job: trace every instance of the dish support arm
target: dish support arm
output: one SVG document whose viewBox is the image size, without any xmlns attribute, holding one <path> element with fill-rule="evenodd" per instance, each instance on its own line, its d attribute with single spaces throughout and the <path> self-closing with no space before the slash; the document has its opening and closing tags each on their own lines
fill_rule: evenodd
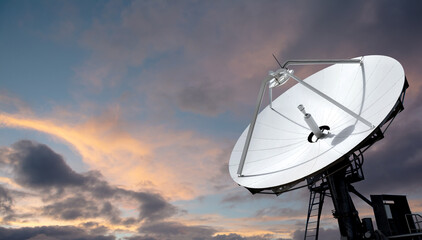
<svg viewBox="0 0 422 240">
<path fill-rule="evenodd" d="M 243 177 L 244 175 L 242 174 L 246 158 L 250 143 L 257 118 L 262 102 L 263 97 L 267 86 L 270 80 L 274 78 L 274 77 L 270 75 L 261 83 L 261 87 L 260 89 L 254 114 L 251 123 L 249 127 L 248 132 L 245 143 L 242 153 L 237 172 L 238 177 Z M 322 97 L 357 119 L 369 127 L 374 129 L 374 126 L 368 121 L 336 101 L 313 87 L 287 71 L 285 72 L 296 81 L 304 86 Z M 345 64 L 362 64 L 362 59 L 335 59 L 333 60 L 291 60 L 284 63 L 281 67 L 285 69 L 290 65 L 306 65 L 329 64 L 334 64 L 338 63 Z M 270 106 L 272 109 L 272 92 L 270 88 L 269 92 L 270 98 Z"/>
</svg>

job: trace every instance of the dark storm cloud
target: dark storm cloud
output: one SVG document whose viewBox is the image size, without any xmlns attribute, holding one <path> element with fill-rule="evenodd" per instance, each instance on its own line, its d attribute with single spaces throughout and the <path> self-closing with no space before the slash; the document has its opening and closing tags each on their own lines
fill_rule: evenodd
<svg viewBox="0 0 422 240">
<path fill-rule="evenodd" d="M 82 197 L 70 197 L 60 202 L 56 202 L 52 204 L 43 207 L 43 211 L 45 215 L 53 216 L 53 217 L 66 220 L 73 220 L 79 218 L 83 218 L 98 217 L 98 208 L 95 202 L 86 200 Z"/>
<path fill-rule="evenodd" d="M 102 177 L 101 173 L 92 171 L 84 175 L 87 180 L 84 188 L 91 193 L 92 193 L 95 198 L 100 199 L 114 198 L 123 197 L 127 197 L 135 199 L 139 202 L 139 218 L 144 220 L 153 221 L 163 219 L 171 216 L 175 214 L 177 210 L 174 206 L 168 203 L 161 195 L 153 193 L 132 191 L 110 186 L 109 183 L 101 179 Z M 132 220 L 125 221 L 128 223 L 132 222 Z"/>
<path fill-rule="evenodd" d="M 111 186 L 105 181 L 97 178 L 92 178 L 92 174 L 88 185 L 82 187 L 84 191 L 92 193 L 93 197 L 96 199 L 108 199 L 106 198 L 115 199 L 126 198 L 133 199 L 138 202 L 139 206 L 138 208 L 139 214 L 138 216 L 139 220 L 156 221 L 164 219 L 177 213 L 178 209 L 164 199 L 161 195 L 154 193 L 133 191 Z M 100 215 L 108 215 L 113 223 L 120 222 L 126 224 L 131 224 L 136 221 L 132 218 L 118 220 L 119 212 L 110 202 L 106 202 L 101 211 Z"/>
<path fill-rule="evenodd" d="M 104 180 L 102 174 L 98 171 L 91 171 L 86 173 L 85 172 L 84 176 L 86 180 L 85 185 L 83 186 L 85 189 L 90 191 L 95 198 L 102 199 L 106 199 L 111 198 L 116 195 L 116 194 L 119 190 L 120 189 L 110 186 L 108 182 Z"/>
<path fill-rule="evenodd" d="M 51 150 L 48 146 L 30 141 L 26 140 L 22 140 L 12 145 L 13 151 L 9 158 L 14 170 L 16 177 L 16 182 L 23 186 L 28 187 L 42 188 L 74 186 L 82 185 L 84 182 L 84 177 L 76 173 L 68 166 L 60 155 Z"/>
<path fill-rule="evenodd" d="M 100 211 L 101 215 L 107 216 L 110 220 L 111 223 L 116 224 L 121 222 L 120 214 L 120 210 L 112 204 L 111 203 L 107 201 L 108 202 L 104 202 L 102 206 Z M 126 223 L 128 223 L 127 221 Z"/>
<path fill-rule="evenodd" d="M 163 219 L 171 216 L 175 214 L 177 210 L 174 206 L 168 203 L 161 195 L 153 193 L 132 191 L 110 186 L 109 183 L 101 179 L 102 175 L 98 172 L 90 172 L 84 175 L 87 179 L 85 187 L 84 185 L 85 190 L 93 194 L 94 198 L 101 199 L 126 197 L 132 198 L 138 201 L 139 205 L 139 219 L 142 219 L 150 221 L 154 221 Z M 127 219 L 123 221 L 129 224 L 134 220 Z M 114 216 L 116 216 L 116 211 L 112 211 L 114 212 Z"/>
<path fill-rule="evenodd" d="M 102 202 L 97 201 L 93 200 L 87 200 L 81 196 L 75 196 L 73 197 L 69 197 L 62 201 L 58 200 L 51 204 L 43 207 L 43 214 L 59 219 L 69 220 L 89 218 L 93 218 L 101 216 L 109 219 L 111 223 L 121 223 L 120 215 L 120 211 L 108 201 Z"/>
<path fill-rule="evenodd" d="M 10 149 L 3 148 L 0 161 L 6 166 L 8 165 L 12 167 L 15 179 L 21 186 L 29 188 L 41 189 L 40 196 L 44 199 L 45 205 L 41 208 L 44 215 L 63 220 L 85 219 L 90 218 L 101 217 L 107 219 L 114 224 L 121 224 L 130 225 L 138 223 L 143 220 L 150 222 L 162 220 L 177 213 L 177 208 L 170 204 L 160 194 L 145 192 L 128 190 L 113 186 L 104 180 L 100 172 L 96 171 L 92 171 L 82 174 L 74 172 L 66 163 L 62 157 L 45 145 L 26 140 L 22 140 L 12 145 Z M 138 205 L 139 214 L 137 219 L 131 217 L 125 218 L 120 217 L 121 211 L 116 207 L 114 202 L 124 199 L 135 201 Z M 4 210 L 10 211 L 12 202 L 10 195 L 6 189 L 0 187 L 0 200 L 2 201 Z M 59 189 L 59 194 L 49 194 L 53 189 Z"/>
<path fill-rule="evenodd" d="M 156 194 L 145 193 L 139 192 L 136 193 L 132 192 L 133 196 L 141 202 L 140 209 L 139 207 L 140 213 L 140 218 L 152 221 L 164 219 L 173 215 L 176 213 L 176 208 L 171 205 L 163 199 L 160 195 Z"/>
<path fill-rule="evenodd" d="M 16 240 L 29 239 L 37 239 L 60 240 L 113 240 L 116 238 L 113 236 L 109 236 L 98 234 L 93 234 L 87 233 L 84 229 L 71 226 L 51 226 L 47 227 L 34 227 L 32 228 L 28 227 L 16 229 L 0 227 L 0 239 Z"/>
</svg>

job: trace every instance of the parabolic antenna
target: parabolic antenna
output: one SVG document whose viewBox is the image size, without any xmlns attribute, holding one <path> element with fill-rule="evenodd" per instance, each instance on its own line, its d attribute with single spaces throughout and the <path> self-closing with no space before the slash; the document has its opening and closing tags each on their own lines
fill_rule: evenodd
<svg viewBox="0 0 422 240">
<path fill-rule="evenodd" d="M 229 165 L 230 175 L 236 183 L 251 190 L 276 189 L 287 190 L 299 182 L 324 170 L 352 152 L 364 141 L 374 133 L 391 115 L 405 87 L 405 73 L 400 63 L 394 59 L 386 56 L 363 56 L 351 60 L 325 61 L 314 61 L 318 63 L 329 63 L 334 64 L 310 76 L 302 81 L 294 75 L 292 71 L 286 67 L 288 62 L 278 70 L 271 73 L 263 83 L 258 101 L 256 113 L 251 124 L 244 131 L 235 145 L 230 158 Z M 276 87 L 286 82 L 288 78 L 295 80 L 299 82 L 274 100 L 258 114 L 260 105 L 265 89 Z"/>
</svg>

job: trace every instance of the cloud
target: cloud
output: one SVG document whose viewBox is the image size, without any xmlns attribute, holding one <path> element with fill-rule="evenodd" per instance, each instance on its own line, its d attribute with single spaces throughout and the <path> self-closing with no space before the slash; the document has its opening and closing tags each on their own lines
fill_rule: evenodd
<svg viewBox="0 0 422 240">
<path fill-rule="evenodd" d="M 175 222 L 161 222 L 143 226 L 137 230 L 141 233 L 146 234 L 145 236 L 135 236 L 127 239 L 130 240 L 145 240 L 150 239 L 155 240 L 162 239 L 193 239 L 216 240 L 259 240 L 276 239 L 273 235 L 269 234 L 258 235 L 248 236 L 244 236 L 237 234 L 233 233 L 225 234 L 214 234 L 218 231 L 216 229 L 206 226 L 189 226 L 185 225 Z"/>
<path fill-rule="evenodd" d="M 93 50 L 93 54 L 105 59 L 113 59 L 115 63 L 120 62 L 131 65 L 137 65 L 142 63 L 150 54 L 162 52 L 180 46 L 176 43 L 181 40 L 176 38 L 183 35 L 180 31 L 180 26 L 183 22 L 181 11 L 183 8 L 182 4 L 159 2 L 145 2 L 141 3 L 135 2 L 131 2 L 126 8 L 122 8 L 117 14 L 107 12 L 95 21 L 92 28 L 84 33 L 81 43 Z"/>
<path fill-rule="evenodd" d="M 78 119 L 62 120 L 52 118 L 44 119 L 22 115 L 11 115 L 4 113 L 0 113 L 0 122 L 6 127 L 32 129 L 49 134 L 62 140 L 81 155 L 84 162 L 94 169 L 99 169 L 107 178 L 116 184 L 120 184 L 132 189 L 142 186 L 151 190 L 159 191 L 169 197 L 176 198 L 190 198 L 205 191 L 209 191 L 208 185 L 210 180 L 215 181 L 220 173 L 219 169 L 228 157 L 223 155 L 222 146 L 225 142 L 216 142 L 215 140 L 206 138 L 194 132 L 173 130 L 167 127 L 144 124 L 133 126 L 121 119 L 118 108 L 99 116 L 88 118 L 83 116 Z M 72 178 L 73 174 L 69 173 L 63 177 L 76 181 L 80 181 Z M 205 178 L 203 172 L 208 172 Z M 67 121 L 80 123 L 68 123 Z M 24 181 L 29 179 L 20 179 Z"/>
<path fill-rule="evenodd" d="M 121 70 L 134 66 L 143 69 L 137 78 L 140 93 L 146 96 L 151 115 L 156 110 L 160 112 L 172 112 L 174 108 L 208 116 L 215 116 L 226 111 L 235 112 L 245 106 L 251 107 L 255 102 L 259 86 L 267 71 L 276 66 L 271 54 L 282 55 L 281 61 L 293 58 L 348 58 L 375 53 L 396 56 L 401 56 L 408 53 L 407 60 L 419 56 L 420 48 L 416 39 L 420 38 L 420 31 L 408 31 L 418 28 L 419 17 L 409 18 L 406 13 L 418 8 L 420 3 L 393 3 L 396 7 L 392 10 L 391 3 L 340 3 L 332 2 L 322 5 L 318 3 L 297 3 L 281 4 L 276 2 L 237 4 L 230 2 L 176 4 L 170 7 L 163 4 L 145 4 L 133 2 L 130 6 L 121 10 L 120 21 L 99 21 L 86 31 L 82 43 L 93 52 L 92 61 L 103 64 L 98 68 L 87 68 L 88 75 L 98 76 L 98 69 L 102 69 L 101 79 L 96 77 L 96 82 L 109 79 L 115 72 L 122 72 L 121 79 L 126 73 Z M 277 13 L 262 19 L 269 9 L 278 9 Z M 413 46 L 405 49 L 388 46 L 409 45 Z M 189 12 L 193 7 L 198 12 Z M 151 26 L 157 26 L 152 32 Z M 297 9 L 294 13 L 289 9 Z M 385 36 L 380 42 L 380 36 Z"/>
<path fill-rule="evenodd" d="M 357 190 L 367 195 L 372 194 L 401 194 L 418 195 L 421 191 L 421 187 L 419 183 L 422 179 L 420 172 L 422 168 L 422 127 L 421 129 L 422 120 L 420 103 L 422 99 L 420 95 L 413 97 L 407 93 L 404 103 L 405 110 L 398 114 L 386 132 L 384 138 L 375 144 L 364 154 L 365 158 L 365 162 L 363 166 L 364 174 L 366 179 L 361 183 L 356 184 Z M 409 86 L 416 92 L 420 91 L 419 86 Z"/>
<path fill-rule="evenodd" d="M 71 220 L 78 219 L 90 219 L 94 218 L 103 217 L 110 220 L 111 223 L 116 224 L 120 224 L 122 220 L 121 221 L 120 215 L 120 211 L 108 201 L 101 202 L 93 200 L 88 200 L 83 197 L 79 196 L 72 196 L 62 200 L 58 200 L 51 204 L 43 206 L 43 214 L 52 217 L 56 219 Z"/>
<path fill-rule="evenodd" d="M 87 231 L 91 234 L 94 235 L 102 235 L 107 234 L 108 230 L 109 230 L 107 227 L 96 222 L 86 222 L 81 224 L 80 223 L 79 227 L 86 230 Z"/>
<path fill-rule="evenodd" d="M 176 3 L 144 3 L 132 2 L 127 6 L 122 8 L 120 14 L 103 14 L 83 35 L 81 44 L 93 53 L 85 66 L 95 62 L 96 66 L 76 68 L 76 74 L 82 81 L 91 82 L 98 88 L 102 86 L 110 86 L 110 82 L 118 82 L 127 75 L 127 68 L 143 69 L 136 79 L 139 92 L 148 99 L 148 107 L 151 115 L 155 109 L 174 112 L 173 108 L 209 116 L 214 116 L 226 111 L 237 111 L 233 107 L 240 104 L 250 106 L 256 97 L 258 85 L 268 71 L 267 67 L 276 64 L 270 54 L 285 48 L 294 39 L 295 27 L 301 23 L 300 19 L 287 8 L 276 2 L 266 4 L 250 3 L 233 6 L 233 3 L 219 2 L 208 3 L 204 2 Z M 268 16 L 267 9 L 278 9 L 278 13 Z M 274 31 L 280 24 L 285 22 L 284 31 Z M 249 23 L 244 24 L 245 19 L 250 19 Z M 266 19 L 261 17 L 267 15 Z"/>
<path fill-rule="evenodd" d="M 332 240 L 339 239 L 340 235 L 340 233 L 338 229 L 330 229 L 320 228 L 319 231 L 319 238 L 321 239 Z M 293 240 L 300 240 L 304 238 L 304 230 L 296 230 L 293 235 Z"/>
<path fill-rule="evenodd" d="M 217 240 L 262 240 L 271 239 L 278 240 L 282 240 L 282 238 L 274 238 L 271 234 L 254 236 L 246 237 L 236 234 L 235 234 L 231 233 L 233 234 L 221 235 L 219 234 L 212 238 L 214 240 L 214 239 Z"/>
<path fill-rule="evenodd" d="M 188 226 L 175 222 L 160 222 L 156 223 L 144 225 L 137 230 L 141 233 L 149 234 L 159 239 L 195 239 L 208 238 L 213 235 L 216 231 L 215 229 L 205 226 Z"/>
<path fill-rule="evenodd" d="M 84 229 L 72 226 L 47 226 L 43 227 L 28 227 L 15 229 L 13 228 L 8 228 L 0 227 L 0 238 L 3 239 L 14 240 L 29 239 L 34 240 L 38 239 L 55 240 L 74 240 L 78 239 L 83 240 L 112 240 L 117 239 L 113 236 L 90 234 Z"/>
<path fill-rule="evenodd" d="M 411 17 L 406 13 L 412 12 L 414 8 L 420 8 L 420 3 L 415 2 L 410 4 L 391 1 L 374 3 L 362 2 L 362 4 L 350 3 L 341 3 L 333 1 L 323 5 L 316 2 L 308 4 L 308 14 L 303 15 L 304 19 L 308 24 L 301 26 L 301 33 L 285 54 L 293 58 L 293 54 L 297 54 L 301 57 L 318 57 L 323 58 L 335 55 L 346 57 L 342 54 L 355 54 L 359 52 L 367 54 L 371 54 L 375 53 L 382 54 L 388 52 L 403 56 L 404 52 L 412 52 L 411 48 L 403 47 L 390 48 L 393 46 L 403 46 L 406 44 L 417 45 L 415 40 L 420 36 L 420 31 L 412 31 L 417 29 L 417 23 L 420 19 L 420 16 L 416 14 Z M 381 40 L 381 36 L 387 37 Z M 312 36 L 312 42 L 308 39 Z M 362 37 L 365 37 L 365 41 L 362 41 Z"/>
<path fill-rule="evenodd" d="M 332 2 L 322 5 L 318 3 L 300 3 L 294 2 L 286 4 L 271 2 L 265 4 L 250 2 L 246 4 L 229 2 L 212 2 L 180 3 L 169 6 L 162 3 L 152 4 L 132 2 L 127 6 L 120 8 L 120 14 L 104 14 L 84 34 L 82 44 L 93 52 L 88 64 L 84 64 L 84 69 L 75 71 L 84 79 L 94 82 L 97 89 L 104 85 L 112 87 L 108 82 L 120 82 L 124 84 L 121 79 L 126 79 L 146 101 L 149 116 L 155 115 L 155 121 L 163 121 L 159 116 L 166 114 L 172 115 L 179 110 L 207 116 L 216 116 L 225 112 L 236 113 L 253 108 L 261 81 L 269 70 L 276 68 L 276 63 L 270 54 L 275 53 L 282 61 L 294 58 L 347 58 L 371 54 L 384 54 L 396 57 L 407 56 L 400 60 L 405 65 L 414 65 L 421 52 L 419 44 L 420 31 L 416 31 L 420 18 L 415 15 L 410 19 L 406 13 L 419 8 L 420 3 L 379 3 L 365 2 L 361 4 Z M 127 80 L 128 69 L 133 67 L 140 69 L 139 74 Z M 267 15 L 268 9 L 278 9 L 277 14 Z M 389 46 L 410 46 L 407 48 L 393 48 Z M 298 68 L 299 73 L 309 71 Z M 397 6 L 393 10 L 391 4 Z"/>
<path fill-rule="evenodd" d="M 74 172 L 66 163 L 62 157 L 53 151 L 46 145 L 27 140 L 23 140 L 13 144 L 8 148 L 2 148 L 1 161 L 4 166 L 13 166 L 15 180 L 26 190 L 42 189 L 36 194 L 44 200 L 41 206 L 31 206 L 36 210 L 32 212 L 34 216 L 40 216 L 47 217 L 57 223 L 62 221 L 69 222 L 79 220 L 79 226 L 83 228 L 60 226 L 52 227 L 47 226 L 32 228 L 0 229 L 0 236 L 6 236 L 11 239 L 27 238 L 40 239 L 83 239 L 113 239 L 113 237 L 105 235 L 117 227 L 121 227 L 134 225 L 138 227 L 139 236 L 135 236 L 130 239 L 227 239 L 225 235 L 221 234 L 216 237 L 213 236 L 218 231 L 213 227 L 202 225 L 189 225 L 169 219 L 177 213 L 178 209 L 165 200 L 160 194 L 128 190 L 110 185 L 97 170 L 81 174 Z M 43 166 L 48 163 L 50 171 L 56 171 L 63 174 L 63 179 L 38 170 L 26 172 L 27 162 L 34 162 Z M 129 202 L 138 204 L 138 217 L 123 217 L 121 207 Z M 21 221 L 31 221 L 31 218 L 15 215 L 15 218 Z M 5 190 L 2 198 L 11 203 L 13 201 Z M 51 189 L 61 188 L 60 194 L 49 194 Z M 238 239 L 266 239 L 270 238 L 257 236 Z M 18 180 L 22 178 L 22 175 L 30 175 L 24 181 Z M 50 180 L 51 184 L 45 184 L 44 177 Z M 227 235 L 228 239 L 232 237 L 241 235 Z M 107 224 L 102 226 L 98 221 Z"/>
<path fill-rule="evenodd" d="M 43 199 L 42 215 L 46 216 L 59 220 L 93 219 L 100 218 L 107 219 L 110 223 L 118 225 L 131 225 L 140 223 L 144 220 L 149 222 L 162 220 L 172 216 L 177 213 L 178 209 L 164 199 L 160 194 L 155 193 L 127 190 L 116 186 L 112 186 L 102 178 L 101 173 L 93 171 L 82 174 L 74 172 L 65 162 L 62 157 L 50 149 L 48 146 L 27 140 L 22 140 L 12 145 L 10 148 L 2 148 L 0 152 L 6 152 L 10 154 L 1 154 L 2 158 L 0 160 L 4 165 L 8 164 L 13 166 L 14 180 L 29 191 L 40 190 L 36 194 Z M 135 205 L 138 212 L 137 219 L 130 217 L 123 218 L 120 209 L 115 205 L 127 202 L 131 205 Z M 11 212 L 12 198 L 6 189 L 0 188 L 1 198 L 6 212 Z M 52 190 L 58 190 L 52 194 Z"/>
<path fill-rule="evenodd" d="M 207 78 L 207 82 L 203 81 L 194 82 L 189 86 L 181 90 L 177 97 L 178 105 L 182 107 L 182 109 L 186 111 L 197 112 L 202 114 L 206 114 L 218 112 L 220 107 L 223 103 L 227 103 L 231 102 L 230 93 L 234 90 L 230 88 L 221 88 L 216 85 L 209 77 L 205 77 Z"/>
<path fill-rule="evenodd" d="M 0 185 L 0 214 L 2 215 L 6 215 L 13 214 L 13 212 L 14 212 L 12 208 L 13 206 L 13 199 L 8 189 Z"/>
<path fill-rule="evenodd" d="M 364 173 L 366 177 L 365 184 L 360 184 L 358 190 L 361 189 L 367 193 L 391 193 L 404 194 L 417 193 L 421 191 L 421 187 L 418 183 L 422 181 L 422 176 L 420 172 L 422 168 L 422 128 L 420 127 L 422 122 L 418 119 L 408 120 L 399 116 L 393 123 L 390 128 L 386 133 L 384 139 L 374 145 L 370 151 L 365 155 Z"/>
<path fill-rule="evenodd" d="M 167 202 L 158 194 L 150 194 L 139 192 L 136 193 L 132 192 L 132 195 L 142 203 L 139 209 L 140 210 L 139 217 L 142 219 L 146 219 L 152 221 L 164 219 L 173 215 L 176 213 L 176 208 L 172 206 Z"/>
<path fill-rule="evenodd" d="M 64 161 L 62 157 L 54 152 L 48 147 L 45 145 L 35 143 L 27 140 L 23 140 L 16 143 L 12 146 L 13 152 L 8 156 L 8 160 L 13 167 L 17 182 L 23 186 L 39 188 L 62 187 L 80 185 L 84 185 L 84 177 L 74 172 Z"/>
<path fill-rule="evenodd" d="M 302 218 L 304 214 L 304 213 L 303 209 L 294 209 L 290 207 L 282 208 L 273 207 L 269 208 L 266 208 L 260 209 L 255 212 L 255 217 L 260 218 L 270 217 L 273 216 L 277 216 L 282 217 L 280 216 L 286 217 L 286 216 L 291 219 L 298 218 Z"/>
<path fill-rule="evenodd" d="M 3 111 L 14 112 L 16 111 L 25 114 L 32 114 L 32 111 L 28 104 L 23 101 L 16 96 L 12 95 L 11 93 L 7 92 L 4 90 L 0 90 L 0 107 Z"/>
</svg>

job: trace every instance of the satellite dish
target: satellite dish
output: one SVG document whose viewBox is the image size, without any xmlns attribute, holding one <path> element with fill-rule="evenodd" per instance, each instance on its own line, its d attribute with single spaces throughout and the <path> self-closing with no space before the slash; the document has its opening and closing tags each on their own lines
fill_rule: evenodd
<svg viewBox="0 0 422 240">
<path fill-rule="evenodd" d="M 366 56 L 347 60 L 325 60 L 295 61 L 287 62 L 278 70 L 269 74 L 262 84 L 255 115 L 251 123 L 240 136 L 233 149 L 229 163 L 229 172 L 234 181 L 252 191 L 259 191 L 266 189 L 285 191 L 291 188 L 296 184 L 328 168 L 355 150 L 363 142 L 374 135 L 375 131 L 389 119 L 402 94 L 406 83 L 404 70 L 400 63 L 394 59 L 386 56 Z M 293 64 L 310 64 L 334 64 L 302 80 L 295 76 L 287 66 Z M 290 88 L 273 101 L 271 92 L 272 88 L 281 85 L 291 78 L 299 83 Z M 270 93 L 270 104 L 258 114 L 264 93 L 268 85 Z"/>
</svg>

